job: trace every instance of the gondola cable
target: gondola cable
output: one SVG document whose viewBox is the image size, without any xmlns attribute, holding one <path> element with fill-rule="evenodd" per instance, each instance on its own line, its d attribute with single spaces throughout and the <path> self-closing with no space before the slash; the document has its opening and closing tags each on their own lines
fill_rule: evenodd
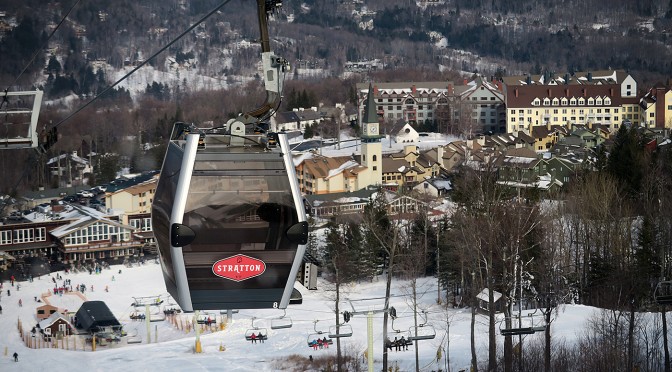
<svg viewBox="0 0 672 372">
<path fill-rule="evenodd" d="M 148 63 L 158 55 L 167 49 L 211 16 L 218 11 L 224 6 L 231 2 L 231 0 L 225 0 L 183 32 L 178 36 L 141 63 L 110 86 L 105 89 L 85 104 L 53 126 L 52 128 L 55 128 L 62 124 L 83 110 L 103 95 L 125 80 L 139 69 Z"/>
</svg>

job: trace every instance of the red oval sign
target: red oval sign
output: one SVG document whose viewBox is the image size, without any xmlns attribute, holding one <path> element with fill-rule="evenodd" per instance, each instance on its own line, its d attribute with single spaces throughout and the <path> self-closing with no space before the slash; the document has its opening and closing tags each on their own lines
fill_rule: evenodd
<svg viewBox="0 0 672 372">
<path fill-rule="evenodd" d="M 261 260 L 244 255 L 239 254 L 218 261 L 213 264 L 212 270 L 215 275 L 238 282 L 258 276 L 264 273 L 266 269 L 266 264 Z"/>
</svg>

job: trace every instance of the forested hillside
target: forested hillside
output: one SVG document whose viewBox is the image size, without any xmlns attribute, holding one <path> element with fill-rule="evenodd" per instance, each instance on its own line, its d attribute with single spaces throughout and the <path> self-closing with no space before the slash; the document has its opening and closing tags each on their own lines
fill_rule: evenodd
<svg viewBox="0 0 672 372">
<path fill-rule="evenodd" d="M 258 74 L 259 50 L 255 0 L 233 0 L 157 57 L 146 60 L 223 1 L 217 0 L 121 0 L 112 2 L 100 0 L 48 2 L 28 0 L 0 3 L 0 86 L 13 90 L 40 88 L 46 92 L 40 123 L 44 126 L 59 122 L 133 68 L 147 61 L 146 67 L 96 101 L 93 105 L 70 119 L 63 128 L 56 151 L 133 152 L 120 146 L 123 138 L 161 143 L 174 120 L 222 122 L 259 103 L 264 97 Z M 672 3 L 667 1 L 589 0 L 491 0 L 487 1 L 441 0 L 430 6 L 428 1 L 344 0 L 284 0 L 282 9 L 270 19 L 271 46 L 277 54 L 288 59 L 293 68 L 287 76 L 286 91 L 308 92 L 316 103 L 331 104 L 352 101 L 354 84 L 363 80 L 459 80 L 463 74 L 505 75 L 544 71 L 572 71 L 611 68 L 629 70 L 643 88 L 665 81 L 672 75 Z M 2 189 L 13 188 L 17 177 L 24 183 L 31 175 L 21 176 L 21 170 L 6 169 Z M 377 60 L 382 71 L 349 70 L 348 63 Z M 280 110 L 291 108 L 292 100 L 286 99 Z"/>
<path fill-rule="evenodd" d="M 663 79 L 672 73 L 672 52 L 669 46 L 672 18 L 669 2 L 616 0 L 606 3 L 595 0 L 566 0 L 478 1 L 450 0 L 431 6 L 422 1 L 388 1 L 284 0 L 282 9 L 271 23 L 271 35 L 275 38 L 273 48 L 291 61 L 310 60 L 327 69 L 329 75 L 340 76 L 347 61 L 378 59 L 388 61 L 387 68 L 412 67 L 437 68 L 440 63 L 471 72 L 480 69 L 483 74 L 510 73 L 617 68 L 628 69 L 641 79 L 653 81 Z M 79 94 L 95 90 L 96 81 L 109 78 L 98 73 L 95 61 L 102 61 L 117 69 L 143 60 L 221 2 L 217 0 L 171 1 L 114 1 L 91 0 L 77 3 L 68 18 L 50 41 L 47 50 L 32 63 L 22 85 L 45 84 L 49 73 L 56 90 L 51 95 L 61 95 L 69 88 Z M 220 77 L 255 72 L 248 67 L 257 59 L 256 53 L 236 46 L 241 40 L 254 41 L 258 36 L 254 1 L 235 0 L 226 5 L 189 35 L 150 63 L 157 68 L 166 69 L 166 58 L 196 59 L 194 65 L 202 74 Z M 0 20 L 5 27 L 0 46 L 5 63 L 0 66 L 0 78 L 5 81 L 15 77 L 74 2 L 48 2 L 33 0 L 0 6 L 5 15 Z M 458 61 L 451 57 L 454 50 L 464 50 L 495 63 L 487 68 L 468 60 Z M 232 66 L 222 66 L 222 58 L 232 55 Z M 48 62 L 52 54 L 60 65 Z M 57 79 L 63 75 L 70 85 Z M 444 45 L 436 45 L 443 37 Z"/>
</svg>

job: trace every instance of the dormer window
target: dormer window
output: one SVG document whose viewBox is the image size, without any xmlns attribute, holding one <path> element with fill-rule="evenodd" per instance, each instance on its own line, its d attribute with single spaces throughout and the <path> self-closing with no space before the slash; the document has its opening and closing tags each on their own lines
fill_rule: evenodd
<svg viewBox="0 0 672 372">
<path fill-rule="evenodd" d="M 573 106 L 577 105 L 577 101 L 573 96 L 570 100 L 570 105 Z"/>
<path fill-rule="evenodd" d="M 604 105 L 611 105 L 611 101 L 609 97 L 606 97 L 604 100 Z"/>
<path fill-rule="evenodd" d="M 550 105 L 550 100 L 549 98 L 545 98 L 543 102 L 543 105 L 546 106 Z"/>
<path fill-rule="evenodd" d="M 568 103 L 568 101 L 566 97 L 563 97 L 560 102 L 561 102 L 561 105 L 566 106 Z"/>
<path fill-rule="evenodd" d="M 588 100 L 588 105 L 594 105 L 595 103 L 594 99 L 591 96 Z"/>
<path fill-rule="evenodd" d="M 540 101 L 539 98 L 535 98 L 533 102 L 532 103 L 533 106 L 538 106 L 540 105 Z"/>
<path fill-rule="evenodd" d="M 603 103 L 603 101 L 601 97 L 599 97 L 595 100 L 595 104 L 601 106 Z"/>
<path fill-rule="evenodd" d="M 582 96 L 580 99 L 579 97 L 578 104 L 579 105 L 585 105 L 585 100 Z"/>
<path fill-rule="evenodd" d="M 555 106 L 559 105 L 559 101 L 558 98 L 555 98 L 552 100 L 552 104 Z"/>
</svg>

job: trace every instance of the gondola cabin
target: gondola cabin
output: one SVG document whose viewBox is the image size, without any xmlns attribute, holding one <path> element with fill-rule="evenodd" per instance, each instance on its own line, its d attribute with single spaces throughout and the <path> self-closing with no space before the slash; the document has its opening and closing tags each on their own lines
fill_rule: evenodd
<svg viewBox="0 0 672 372">
<path fill-rule="evenodd" d="M 0 115 L 2 119 L 0 122 L 0 150 L 5 149 L 14 149 L 37 148 L 39 143 L 38 134 L 38 120 L 43 94 L 39 89 L 35 91 L 30 91 L 10 92 L 8 91 L 0 92 Z"/>
<path fill-rule="evenodd" d="M 304 254 L 308 228 L 285 134 L 278 134 L 278 147 L 268 148 L 265 135 L 246 134 L 243 123 L 234 122 L 228 132 L 223 129 L 200 129 L 178 123 L 174 127 L 163 164 L 152 208 L 152 220 L 159 251 L 164 278 L 168 291 L 184 311 L 233 309 L 286 308 L 290 300 L 294 282 Z"/>
</svg>

